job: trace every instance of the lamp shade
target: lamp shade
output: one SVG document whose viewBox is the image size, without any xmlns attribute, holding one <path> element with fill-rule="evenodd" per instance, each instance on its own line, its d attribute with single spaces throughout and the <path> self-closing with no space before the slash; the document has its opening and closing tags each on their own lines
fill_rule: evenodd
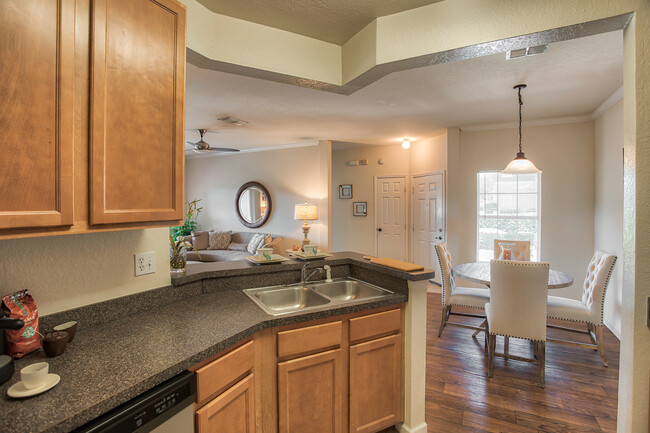
<svg viewBox="0 0 650 433">
<path fill-rule="evenodd" d="M 311 204 L 306 202 L 303 204 L 295 204 L 294 220 L 318 220 L 318 206 L 315 204 Z"/>
<path fill-rule="evenodd" d="M 517 153 L 516 158 L 512 160 L 502 172 L 502 173 L 507 174 L 535 174 L 543 172 L 537 168 L 532 162 L 525 157 L 523 153 Z"/>
</svg>

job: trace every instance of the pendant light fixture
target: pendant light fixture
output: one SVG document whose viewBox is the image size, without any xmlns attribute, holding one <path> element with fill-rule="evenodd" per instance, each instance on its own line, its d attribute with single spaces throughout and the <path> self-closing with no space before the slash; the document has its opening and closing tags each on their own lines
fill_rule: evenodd
<svg viewBox="0 0 650 433">
<path fill-rule="evenodd" d="M 519 114 L 519 152 L 516 154 L 516 158 L 509 163 L 502 173 L 509 174 L 535 174 L 543 172 L 536 168 L 534 164 L 529 160 L 525 156 L 522 149 L 522 108 L 523 103 L 521 95 L 521 90 L 527 87 L 526 84 L 519 84 L 513 87 L 513 88 L 518 90 Z"/>
</svg>

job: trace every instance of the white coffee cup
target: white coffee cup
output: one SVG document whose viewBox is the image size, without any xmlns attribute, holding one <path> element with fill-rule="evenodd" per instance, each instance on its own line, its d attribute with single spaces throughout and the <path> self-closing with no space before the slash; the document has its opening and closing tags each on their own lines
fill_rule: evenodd
<svg viewBox="0 0 650 433">
<path fill-rule="evenodd" d="M 258 248 L 257 253 L 258 257 L 262 260 L 272 260 L 273 248 L 268 247 Z"/>
<path fill-rule="evenodd" d="M 318 254 L 318 245 L 314 245 L 308 244 L 310 245 L 304 245 L 304 252 L 305 256 L 314 256 Z"/>
<path fill-rule="evenodd" d="M 21 379 L 23 384 L 26 389 L 34 389 L 44 385 L 49 369 L 49 364 L 46 362 L 40 362 L 29 365 L 20 370 Z"/>
</svg>

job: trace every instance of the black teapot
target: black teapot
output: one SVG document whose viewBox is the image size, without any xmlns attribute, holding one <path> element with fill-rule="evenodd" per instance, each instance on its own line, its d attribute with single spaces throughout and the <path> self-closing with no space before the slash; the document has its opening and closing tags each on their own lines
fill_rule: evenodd
<svg viewBox="0 0 650 433">
<path fill-rule="evenodd" d="M 0 310 L 0 385 L 11 378 L 14 372 L 14 361 L 11 356 L 4 354 L 4 339 L 2 330 L 6 329 L 15 330 L 22 328 L 24 324 L 23 320 L 5 317 L 5 312 Z"/>
</svg>

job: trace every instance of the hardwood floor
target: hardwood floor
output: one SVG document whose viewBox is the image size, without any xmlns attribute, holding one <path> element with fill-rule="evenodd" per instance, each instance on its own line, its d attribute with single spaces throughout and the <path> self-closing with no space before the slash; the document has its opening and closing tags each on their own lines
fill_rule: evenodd
<svg viewBox="0 0 650 433">
<path fill-rule="evenodd" d="M 598 352 L 593 350 L 549 343 L 546 350 L 546 389 L 537 388 L 538 366 L 518 361 L 496 358 L 494 364 L 494 378 L 487 380 L 487 358 L 485 354 L 483 333 L 472 339 L 472 330 L 450 326 L 446 327 L 441 338 L 437 337 L 440 322 L 441 308 L 440 294 L 428 293 L 427 357 L 426 420 L 429 432 L 441 433 L 472 432 L 548 432 L 553 433 L 576 432 L 616 432 L 619 353 L 619 341 L 606 327 L 604 337 L 609 367 L 603 367 Z M 525 340 L 510 339 L 510 354 L 532 357 L 532 346 Z M 549 328 L 548 337 L 577 339 L 583 336 Z M 476 319 L 453 316 L 453 321 L 479 323 Z M 503 352 L 503 341 L 500 337 L 497 342 L 497 352 Z"/>
</svg>

